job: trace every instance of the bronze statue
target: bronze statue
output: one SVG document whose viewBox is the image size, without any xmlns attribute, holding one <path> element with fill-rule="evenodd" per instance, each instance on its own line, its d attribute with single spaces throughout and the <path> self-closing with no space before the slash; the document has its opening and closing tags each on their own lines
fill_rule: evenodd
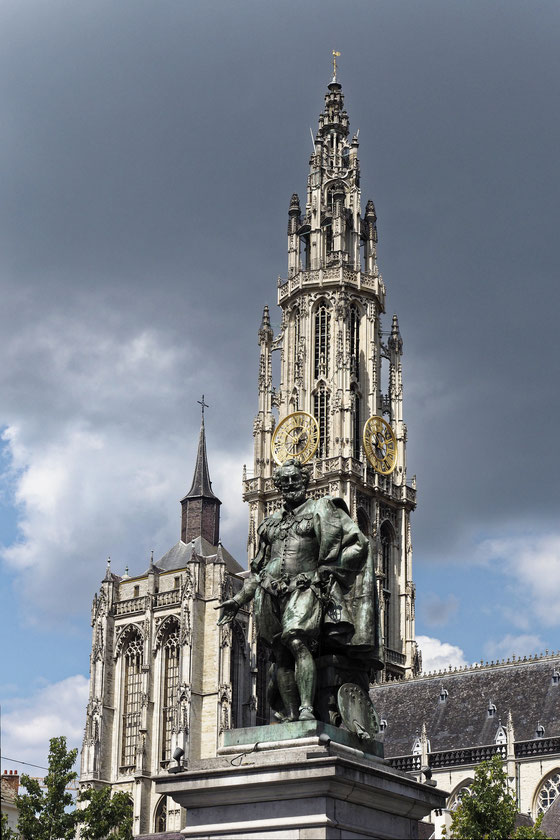
<svg viewBox="0 0 560 840">
<path fill-rule="evenodd" d="M 253 599 L 257 635 L 271 650 L 272 667 L 269 680 L 268 699 L 278 719 L 287 721 L 320 719 L 339 726 L 342 712 L 336 695 L 341 685 L 352 685 L 367 693 L 370 671 L 382 667 L 379 624 L 374 571 L 368 540 L 350 517 L 344 501 L 328 496 L 315 500 L 305 498 L 309 475 L 298 460 L 290 459 L 274 471 L 274 482 L 283 494 L 283 508 L 265 519 L 259 527 L 259 544 L 257 553 L 250 565 L 250 575 L 237 595 L 221 605 L 220 624 L 231 622 L 241 606 Z"/>
</svg>

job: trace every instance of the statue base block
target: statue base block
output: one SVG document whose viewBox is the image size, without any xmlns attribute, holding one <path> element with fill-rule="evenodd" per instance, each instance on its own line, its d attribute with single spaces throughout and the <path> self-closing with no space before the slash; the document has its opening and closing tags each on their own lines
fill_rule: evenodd
<svg viewBox="0 0 560 840">
<path fill-rule="evenodd" d="M 181 833 L 192 840 L 358 840 L 369 838 L 417 838 L 419 821 L 433 809 L 445 807 L 446 793 L 420 783 L 412 777 L 391 767 L 381 758 L 342 741 L 352 737 L 349 733 L 316 721 L 305 721 L 274 726 L 235 730 L 224 733 L 224 744 L 215 759 L 200 760 L 183 772 L 157 780 L 158 793 L 170 796 L 187 810 L 187 826 Z M 338 739 L 330 736 L 331 731 L 338 734 Z"/>
</svg>

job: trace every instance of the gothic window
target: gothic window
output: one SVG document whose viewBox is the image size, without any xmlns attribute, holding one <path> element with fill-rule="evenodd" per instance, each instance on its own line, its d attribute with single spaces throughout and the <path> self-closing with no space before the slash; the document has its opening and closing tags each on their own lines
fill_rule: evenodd
<svg viewBox="0 0 560 840">
<path fill-rule="evenodd" d="M 329 222 L 324 228 L 325 254 L 325 258 L 327 262 L 331 256 L 333 249 L 333 238 L 332 223 Z"/>
<path fill-rule="evenodd" d="M 295 308 L 292 315 L 292 350 L 293 356 L 292 360 L 294 373 L 294 378 L 297 378 L 302 373 L 299 370 L 299 357 L 300 331 L 301 321 L 299 308 Z"/>
<path fill-rule="evenodd" d="M 310 265 L 310 237 L 308 233 L 300 236 L 300 267 L 305 270 L 309 269 Z"/>
<path fill-rule="evenodd" d="M 232 624 L 232 642 L 230 662 L 230 681 L 232 689 L 231 720 L 231 728 L 239 728 L 243 726 L 243 702 L 244 680 L 245 642 L 245 637 L 242 629 L 238 622 L 234 621 Z"/>
<path fill-rule="evenodd" d="M 449 810 L 454 811 L 462 801 L 464 797 L 473 795 L 472 794 L 470 786 L 472 783 L 472 779 L 467 779 L 466 781 L 461 783 L 461 787 L 450 797 L 449 804 Z"/>
<path fill-rule="evenodd" d="M 321 383 L 314 397 L 314 415 L 317 421 L 319 428 L 319 442 L 317 451 L 318 457 L 323 458 L 327 457 L 329 453 L 330 433 L 329 423 L 330 403 L 330 394 L 324 383 Z"/>
<path fill-rule="evenodd" d="M 350 357 L 351 373 L 357 380 L 359 377 L 359 362 L 360 346 L 359 341 L 360 319 L 359 311 L 356 306 L 351 306 L 350 311 L 349 333 L 350 343 Z"/>
<path fill-rule="evenodd" d="M 257 695 L 257 710 L 256 721 L 257 725 L 265 725 L 269 724 L 270 711 L 267 696 L 268 671 L 270 666 L 269 659 L 268 650 L 266 646 L 262 641 L 257 640 L 257 683 L 256 687 Z"/>
<path fill-rule="evenodd" d="M 357 524 L 361 531 L 364 535 L 369 536 L 370 530 L 369 518 L 363 508 L 359 508 L 357 512 Z"/>
<path fill-rule="evenodd" d="M 391 616 L 390 607 L 391 596 L 389 591 L 385 591 L 384 596 L 384 644 L 386 648 L 390 647 L 391 638 L 390 629 L 390 620 Z"/>
<path fill-rule="evenodd" d="M 536 815 L 543 813 L 547 810 L 560 793 L 560 769 L 556 769 L 553 773 L 549 775 L 540 788 L 537 795 L 536 806 Z"/>
<path fill-rule="evenodd" d="M 357 391 L 353 391 L 353 405 L 352 403 L 353 413 L 352 417 L 353 425 L 353 438 L 352 442 L 353 456 L 356 460 L 360 458 L 361 450 L 361 436 L 362 432 L 361 411 L 361 400 Z"/>
<path fill-rule="evenodd" d="M 162 716 L 161 761 L 167 761 L 172 758 L 171 739 L 174 721 L 176 697 L 179 680 L 179 652 L 178 629 L 177 625 L 173 623 L 162 646 Z"/>
<path fill-rule="evenodd" d="M 154 825 L 154 829 L 156 833 L 161 833 L 167 831 L 167 797 L 163 796 L 158 804 L 155 814 Z"/>
<path fill-rule="evenodd" d="M 384 639 L 385 647 L 391 647 L 391 625 L 392 621 L 391 610 L 391 592 L 393 585 L 393 568 L 394 532 L 390 524 L 385 521 L 382 525 L 380 530 L 382 561 L 382 569 L 384 577 L 384 623 Z"/>
<path fill-rule="evenodd" d="M 322 302 L 317 309 L 315 315 L 315 332 L 314 355 L 314 375 L 315 379 L 328 376 L 329 366 L 330 344 L 330 312 L 326 303 Z"/>
<path fill-rule="evenodd" d="M 130 639 L 125 650 L 123 664 L 124 673 L 122 713 L 122 727 L 121 766 L 134 766 L 136 762 L 136 751 L 141 711 L 141 692 L 143 643 L 138 633 L 130 637 Z"/>
</svg>

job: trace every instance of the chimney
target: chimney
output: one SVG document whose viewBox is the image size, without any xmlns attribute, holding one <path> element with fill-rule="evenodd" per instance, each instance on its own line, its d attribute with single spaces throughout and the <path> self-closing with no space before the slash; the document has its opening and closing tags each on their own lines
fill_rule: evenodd
<svg viewBox="0 0 560 840">
<path fill-rule="evenodd" d="M 14 795 L 18 795 L 19 783 L 19 774 L 17 770 L 11 771 L 4 770 L 4 773 L 1 778 L 2 780 L 2 788 L 12 791 Z"/>
</svg>

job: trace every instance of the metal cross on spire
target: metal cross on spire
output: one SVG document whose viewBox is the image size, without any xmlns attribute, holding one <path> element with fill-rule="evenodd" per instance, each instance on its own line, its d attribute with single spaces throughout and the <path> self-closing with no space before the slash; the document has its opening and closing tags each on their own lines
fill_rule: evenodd
<svg viewBox="0 0 560 840">
<path fill-rule="evenodd" d="M 337 57 L 340 57 L 341 53 L 338 51 L 332 50 L 333 62 L 333 82 L 336 82 L 337 69 L 337 65 L 336 61 Z"/>
<path fill-rule="evenodd" d="M 203 394 L 201 400 L 197 401 L 197 403 L 201 405 L 202 420 L 204 420 L 204 411 L 205 407 L 209 407 L 209 405 L 205 403 L 204 394 Z"/>
</svg>

